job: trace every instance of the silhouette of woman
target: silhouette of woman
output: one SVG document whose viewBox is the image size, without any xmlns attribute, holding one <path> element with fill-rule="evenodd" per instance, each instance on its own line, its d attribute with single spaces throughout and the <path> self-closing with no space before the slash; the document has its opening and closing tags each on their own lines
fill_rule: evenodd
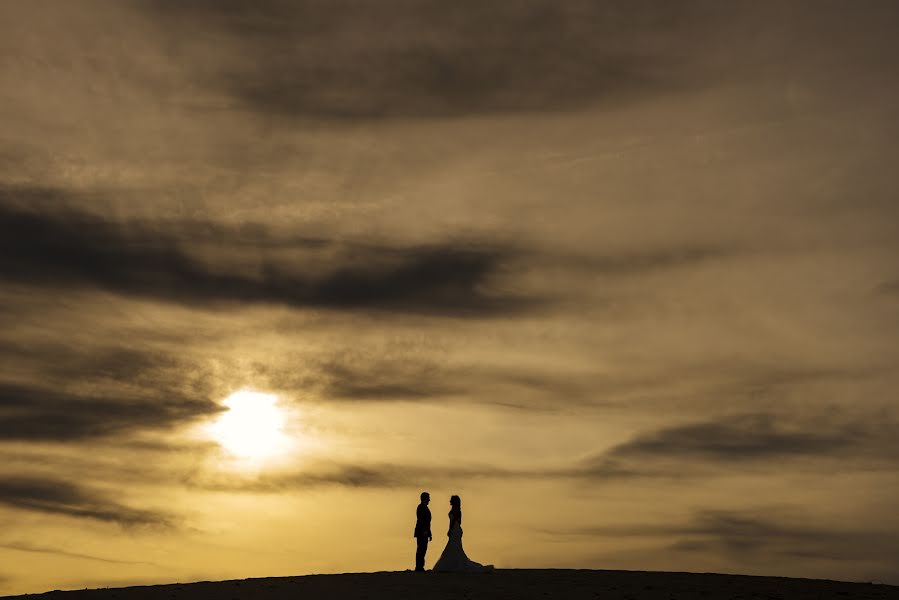
<svg viewBox="0 0 899 600">
<path fill-rule="evenodd" d="M 451 508 L 448 514 L 449 518 L 448 541 L 446 546 L 437 562 L 433 568 L 434 571 L 453 572 L 488 572 L 494 569 L 493 565 L 482 565 L 467 558 L 462 546 L 462 527 L 461 501 L 458 495 L 453 495 L 450 499 Z"/>
</svg>

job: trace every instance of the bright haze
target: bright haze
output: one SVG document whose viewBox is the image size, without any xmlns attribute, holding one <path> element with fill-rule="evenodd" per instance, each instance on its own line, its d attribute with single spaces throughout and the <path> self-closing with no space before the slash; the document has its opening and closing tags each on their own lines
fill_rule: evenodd
<svg viewBox="0 0 899 600">
<path fill-rule="evenodd" d="M 430 491 L 435 524 L 428 568 L 443 549 L 449 495 L 462 497 L 467 549 L 474 559 L 504 567 L 570 567 L 731 572 L 899 582 L 899 344 L 899 41 L 899 3 L 887 1 L 319 0 L 252 2 L 225 0 L 9 0 L 0 8 L 0 592 L 346 571 L 402 570 L 414 567 L 413 529 L 419 492 Z"/>
</svg>

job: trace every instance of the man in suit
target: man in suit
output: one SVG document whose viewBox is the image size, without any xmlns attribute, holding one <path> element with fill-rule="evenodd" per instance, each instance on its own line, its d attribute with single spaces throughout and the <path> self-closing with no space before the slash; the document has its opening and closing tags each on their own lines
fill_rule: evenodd
<svg viewBox="0 0 899 600">
<path fill-rule="evenodd" d="M 430 500 L 428 492 L 422 492 L 420 496 L 421 502 L 418 506 L 416 512 L 417 519 L 414 532 L 414 536 L 417 540 L 416 564 L 415 571 L 424 571 L 425 554 L 426 554 L 428 543 L 432 538 L 430 526 L 431 520 L 431 513 L 427 506 Z"/>
</svg>

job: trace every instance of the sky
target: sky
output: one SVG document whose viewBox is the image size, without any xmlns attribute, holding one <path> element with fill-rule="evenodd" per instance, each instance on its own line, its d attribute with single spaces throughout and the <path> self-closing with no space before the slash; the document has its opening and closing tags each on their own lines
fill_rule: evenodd
<svg viewBox="0 0 899 600">
<path fill-rule="evenodd" d="M 449 495 L 460 494 L 470 558 L 502 568 L 577 568 L 702 571 L 899 583 L 899 204 L 895 141 L 899 135 L 899 5 L 887 0 L 656 1 L 220 0 L 12 0 L 0 3 L 0 593 L 301 574 L 412 569 L 413 529 L 419 492 L 430 491 L 434 525 L 428 568 L 442 551 Z"/>
</svg>

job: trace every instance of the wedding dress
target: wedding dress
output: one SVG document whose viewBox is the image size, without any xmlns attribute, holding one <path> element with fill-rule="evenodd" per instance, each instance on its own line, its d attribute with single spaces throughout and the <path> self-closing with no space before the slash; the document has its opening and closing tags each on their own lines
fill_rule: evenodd
<svg viewBox="0 0 899 600">
<path fill-rule="evenodd" d="M 450 520 L 451 524 L 449 532 L 449 538 L 447 544 L 440 557 L 434 566 L 432 571 L 455 572 L 487 572 L 495 570 L 493 565 L 483 565 L 473 561 L 468 558 L 465 553 L 462 546 L 462 536 L 463 532 L 459 521 L 455 521 L 450 513 Z"/>
</svg>

